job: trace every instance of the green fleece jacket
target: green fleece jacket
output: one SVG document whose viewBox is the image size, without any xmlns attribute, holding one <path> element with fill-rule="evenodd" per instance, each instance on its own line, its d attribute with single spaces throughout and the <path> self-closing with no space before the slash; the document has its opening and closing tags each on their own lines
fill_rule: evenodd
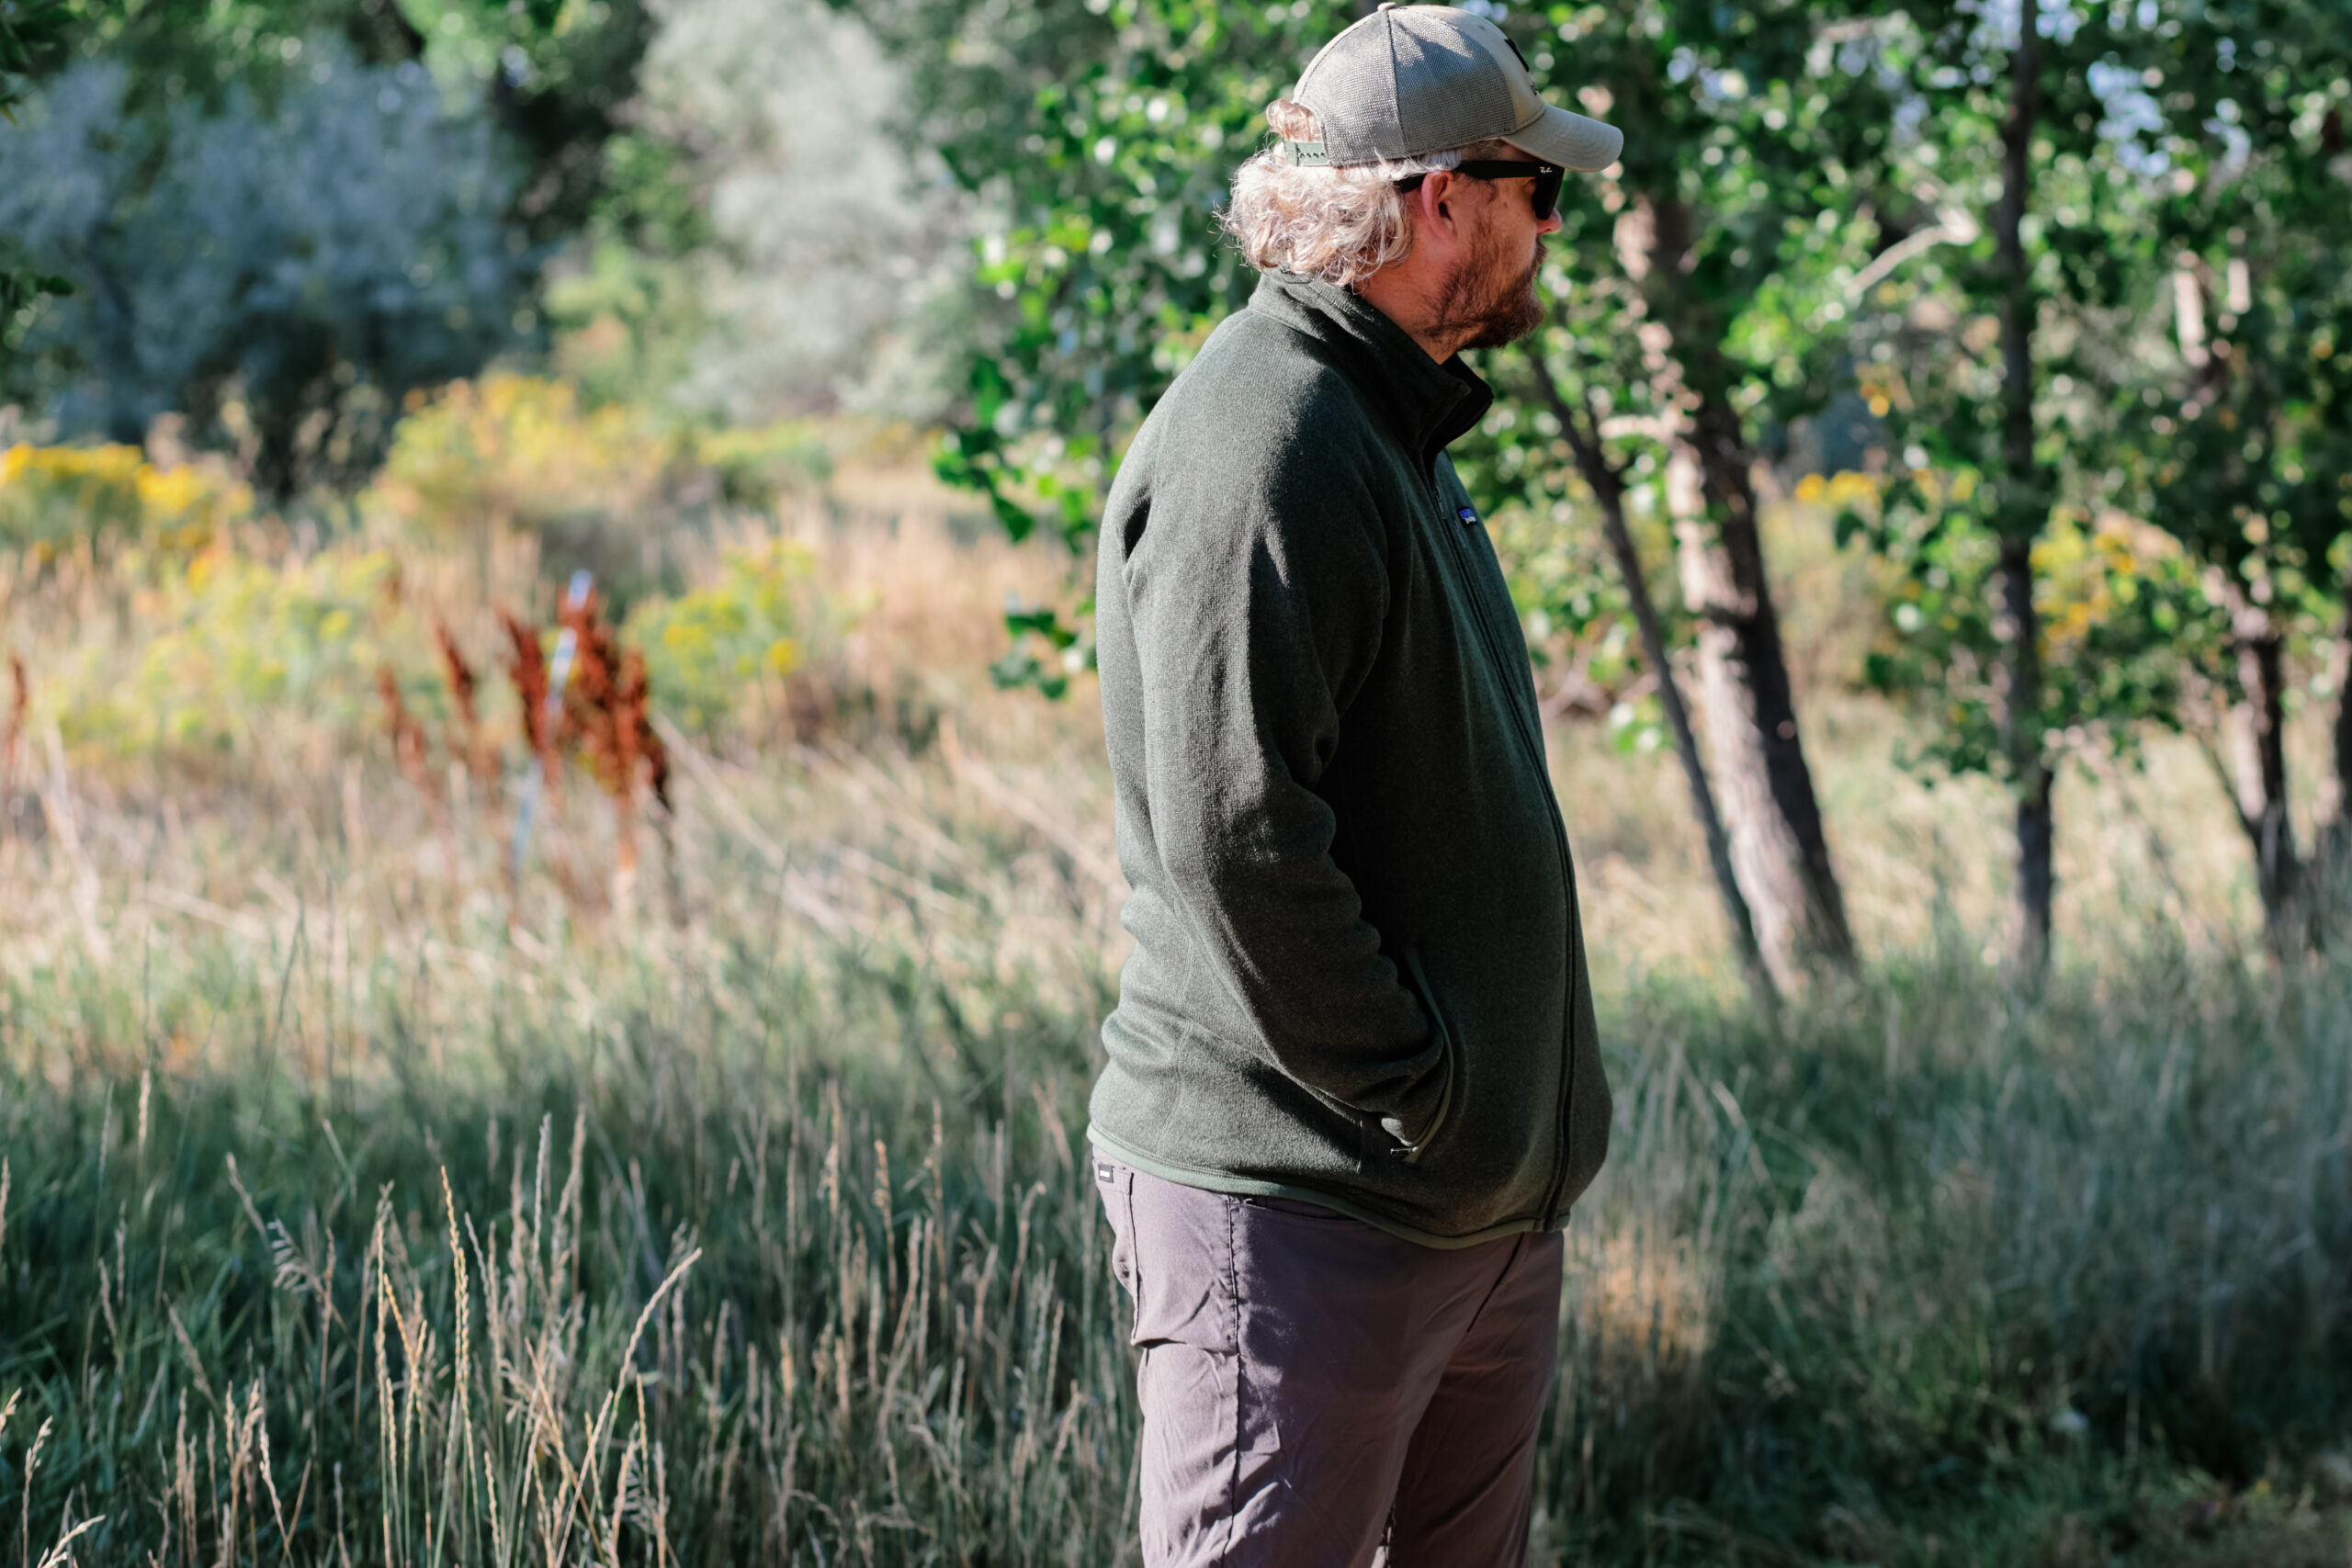
<svg viewBox="0 0 2352 1568">
<path fill-rule="evenodd" d="M 1091 1094 L 1090 1137 L 1102 1153 L 1192 1187 L 1313 1201 L 1429 1246 L 1456 1246 L 1561 1224 L 1605 1156 L 1611 1105 L 1598 1055 L 1569 848 L 1549 780 L 1527 652 L 1495 553 L 1443 448 L 1483 417 L 1492 393 L 1459 359 L 1440 366 L 1379 311 L 1344 289 L 1277 274 L 1215 333 L 1145 422 L 1114 483 L 1101 536 L 1097 646 L 1122 867 L 1133 889 L 1122 917 L 1136 943 L 1102 1034 L 1109 1060 Z"/>
</svg>

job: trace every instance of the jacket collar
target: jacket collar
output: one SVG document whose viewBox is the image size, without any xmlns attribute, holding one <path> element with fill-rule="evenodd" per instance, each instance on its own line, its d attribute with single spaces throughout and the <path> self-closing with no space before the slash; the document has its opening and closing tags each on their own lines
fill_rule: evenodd
<svg viewBox="0 0 2352 1568">
<path fill-rule="evenodd" d="M 1456 355 L 1441 365 L 1378 309 L 1347 289 L 1285 272 L 1269 272 L 1262 276 L 1249 306 L 1339 351 L 1334 356 L 1344 371 L 1386 412 L 1399 435 L 1427 467 L 1440 451 L 1477 423 L 1495 400 L 1491 389 Z"/>
</svg>

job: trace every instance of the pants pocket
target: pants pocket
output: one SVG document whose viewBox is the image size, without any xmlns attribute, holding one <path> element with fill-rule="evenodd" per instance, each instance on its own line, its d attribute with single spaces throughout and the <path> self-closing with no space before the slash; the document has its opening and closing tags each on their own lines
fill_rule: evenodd
<svg viewBox="0 0 2352 1568">
<path fill-rule="evenodd" d="M 1131 1308 L 1130 1344 L 1141 1344 L 1141 1303 L 1135 1236 L 1134 1193 L 1135 1172 L 1124 1166 L 1097 1156 L 1093 1162 L 1098 1192 L 1113 1232 L 1111 1261 L 1114 1275 L 1129 1298 Z"/>
</svg>

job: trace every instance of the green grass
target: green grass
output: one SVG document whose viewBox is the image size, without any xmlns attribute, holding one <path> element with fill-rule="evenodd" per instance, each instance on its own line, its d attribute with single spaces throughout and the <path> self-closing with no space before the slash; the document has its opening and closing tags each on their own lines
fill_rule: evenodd
<svg viewBox="0 0 2352 1568">
<path fill-rule="evenodd" d="M 479 1020 L 517 1066 L 483 1092 L 447 1092 L 405 1073 L 371 1104 L 337 1106 L 267 1072 L 266 1010 L 232 1006 L 224 1028 L 254 1038 L 217 1071 L 148 1093 L 78 1072 L 71 1090 L 10 1084 L 11 1204 L 0 1313 L 9 1325 L 0 1385 L 24 1389 L 17 1422 L 55 1421 L 30 1492 L 38 1542 L 99 1511 L 88 1560 L 480 1562 L 902 1558 L 950 1542 L 958 1555 L 1106 1561 L 1125 1488 L 1130 1425 L 1080 1175 L 1059 1110 L 1072 1098 L 1068 1037 L 968 1035 L 956 1100 L 812 1060 L 809 976 L 741 974 L 729 982 L 766 1037 L 738 1034 L 690 989 L 648 988 L 619 1006 L 610 1037 L 586 1040 L 524 1013 Z M 831 979 L 883 1005 L 920 998 L 920 980 L 846 968 Z"/>
<path fill-rule="evenodd" d="M 542 884 L 511 942 L 492 896 L 495 841 L 439 843 L 395 782 L 366 773 L 360 842 L 313 829 L 349 802 L 289 779 L 277 813 L 226 801 L 205 818 L 249 825 L 181 850 L 187 871 L 276 865 L 289 906 L 115 925 L 106 963 L 69 935 L 76 881 L 54 838 L 13 846 L 8 865 L 68 931 L 1 982 L 0 1400 L 0 1558 L 37 1562 L 61 1539 L 82 1562 L 1113 1562 L 1131 1560 L 1136 1415 L 1124 1325 L 1080 1139 L 1107 971 L 1080 939 L 1101 901 L 1066 853 L 933 761 L 842 758 L 781 774 L 714 764 L 679 828 L 680 918 L 573 911 Z M 1973 953 L 1888 962 L 1869 984 L 1806 1002 L 1773 1036 L 1704 987 L 1652 979 L 1613 1001 L 1606 1026 L 1619 1111 L 1609 1168 L 1570 1230 L 1561 1379 L 1538 1462 L 1541 1558 L 1622 1562 L 2222 1562 L 2233 1543 L 2333 1551 L 2324 1505 L 2352 1420 L 2352 972 L 2257 976 L 2147 946 L 2019 1006 Z M 84 802 L 85 859 L 147 845 L 151 886 L 167 852 L 127 797 L 104 832 Z M 548 851 L 576 872 L 596 853 L 595 820 L 576 806 Z"/>
</svg>

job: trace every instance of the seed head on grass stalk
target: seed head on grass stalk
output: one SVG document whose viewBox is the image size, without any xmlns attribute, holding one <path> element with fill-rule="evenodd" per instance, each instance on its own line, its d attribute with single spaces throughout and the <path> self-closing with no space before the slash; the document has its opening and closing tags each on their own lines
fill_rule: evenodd
<svg viewBox="0 0 2352 1568">
<path fill-rule="evenodd" d="M 466 762 L 473 777 L 484 787 L 486 802 L 494 800 L 498 779 L 495 757 L 487 745 L 480 718 L 477 696 L 478 679 L 446 621 L 436 621 L 435 628 L 435 644 L 459 718 Z"/>
<path fill-rule="evenodd" d="M 673 809 L 669 792 L 671 773 L 666 750 L 651 723 L 650 681 L 646 663 L 640 651 L 634 648 L 624 650 L 616 716 L 616 731 L 628 737 L 632 770 L 638 761 L 643 763 L 650 793 L 667 815 Z"/>
<path fill-rule="evenodd" d="M 395 761 L 403 776 L 430 801 L 438 799 L 427 761 L 428 741 L 423 726 L 407 706 L 390 668 L 379 667 L 378 687 Z"/>
<path fill-rule="evenodd" d="M 547 712 L 549 674 L 537 630 L 503 609 L 499 614 L 514 654 L 508 669 L 520 703 L 526 744 L 539 766 L 542 786 L 551 804 L 558 791 L 559 774 L 555 736 Z"/>
<path fill-rule="evenodd" d="M 11 689 L 6 723 L 0 727 L 0 793 L 12 787 L 16 774 L 17 758 L 28 719 L 29 704 L 29 683 L 22 656 L 12 651 L 8 660 L 11 681 Z"/>
<path fill-rule="evenodd" d="M 654 824 L 662 852 L 666 898 L 673 923 L 684 923 L 684 908 L 673 831 L 676 812 L 670 793 L 671 772 L 667 750 L 651 722 L 650 680 L 645 661 L 639 650 L 631 648 L 624 653 L 616 728 L 628 736 L 631 750 L 644 764 L 649 792 L 661 808 Z M 635 761 L 623 777 L 633 776 Z"/>
<path fill-rule="evenodd" d="M 45 1417 L 37 1432 L 26 1462 L 23 1480 L 23 1494 L 20 1507 L 20 1568 L 23 1562 L 28 1562 L 30 1539 L 29 1508 L 33 1480 L 39 1469 L 41 1453 L 52 1429 L 53 1417 Z"/>
<path fill-rule="evenodd" d="M 601 599 L 592 592 L 580 601 L 564 604 L 561 621 L 575 635 L 575 672 L 564 694 L 567 716 L 593 769 L 614 800 L 618 879 L 633 879 L 636 864 L 634 832 L 635 798 L 641 771 L 666 818 L 669 809 L 667 752 L 650 724 L 650 679 L 640 652 L 621 648 L 616 630 L 602 615 Z"/>
<path fill-rule="evenodd" d="M 108 1516 L 99 1515 L 75 1524 L 62 1536 L 40 1562 L 39 1568 L 71 1568 L 75 1561 L 71 1551 L 72 1541 L 104 1523 Z"/>
</svg>

